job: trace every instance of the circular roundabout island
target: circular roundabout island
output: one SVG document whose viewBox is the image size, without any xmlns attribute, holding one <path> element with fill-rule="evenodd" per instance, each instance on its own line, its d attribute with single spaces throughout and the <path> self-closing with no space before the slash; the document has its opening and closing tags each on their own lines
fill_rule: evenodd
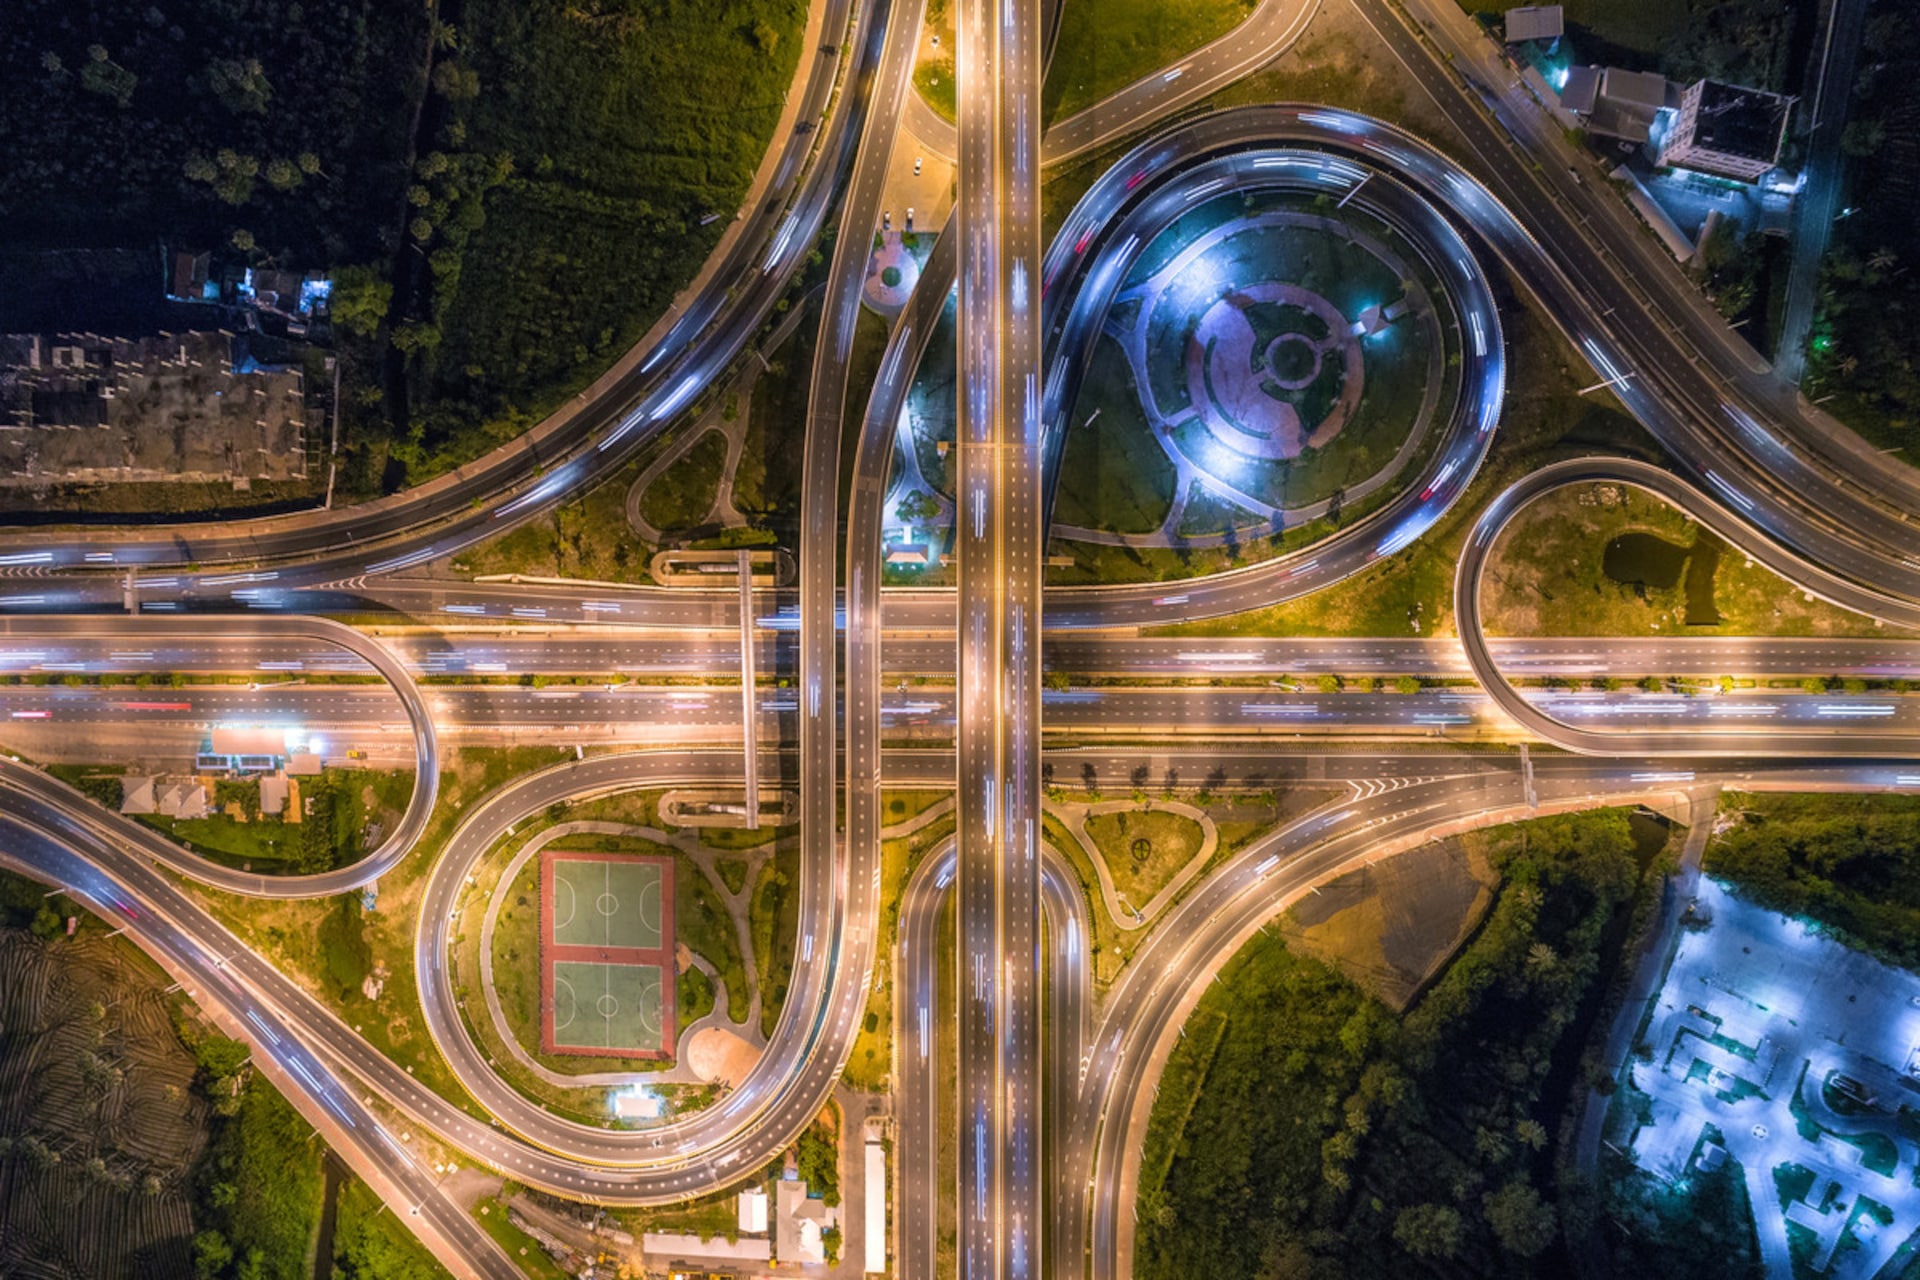
<svg viewBox="0 0 1920 1280">
<path fill-rule="evenodd" d="M 1197 550 L 1218 549 L 1235 559 L 1258 559 L 1324 536 L 1343 521 L 1392 498 L 1431 453 L 1456 396 L 1458 327 L 1443 288 L 1414 243 L 1362 205 L 1278 188 L 1222 195 L 1182 215 L 1145 246 L 1115 293 L 1072 413 L 1057 496 L 1055 536 L 1086 552 L 1105 545 L 1138 554 L 1156 548 L 1188 558 Z M 1188 572 L 1224 566 L 1196 559 Z"/>
</svg>

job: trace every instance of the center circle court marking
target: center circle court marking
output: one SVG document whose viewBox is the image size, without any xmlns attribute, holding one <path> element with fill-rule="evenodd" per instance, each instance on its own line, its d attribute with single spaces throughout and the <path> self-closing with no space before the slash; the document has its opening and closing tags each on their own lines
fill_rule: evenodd
<svg viewBox="0 0 1920 1280">
<path fill-rule="evenodd" d="M 596 898 L 596 908 L 603 917 L 611 917 L 619 911 L 619 899 L 611 893 L 604 892 Z"/>
<path fill-rule="evenodd" d="M 662 991 L 663 983 L 660 975 L 656 973 L 643 993 L 638 1012 L 643 1031 L 648 1037 L 659 1037 L 661 1033 Z"/>
<path fill-rule="evenodd" d="M 556 930 L 564 929 L 571 924 L 574 918 L 577 906 L 574 888 L 570 880 L 565 875 L 555 875 L 554 926 Z M 561 917 L 560 907 L 563 900 L 566 907 L 564 918 Z"/>
<path fill-rule="evenodd" d="M 597 999 L 595 1004 L 596 1010 L 604 1020 L 610 1021 L 620 1012 L 618 1000 L 610 994 L 604 994 Z"/>
<path fill-rule="evenodd" d="M 661 884 L 657 879 L 642 885 L 639 901 L 639 910 L 640 918 L 645 928 L 657 934 L 661 927 Z"/>
<path fill-rule="evenodd" d="M 556 974 L 554 978 L 554 1028 L 556 1032 L 570 1026 L 575 1017 L 576 1003 L 574 993 L 569 980 Z M 566 1012 L 564 1019 L 560 1017 L 563 993 Z"/>
</svg>

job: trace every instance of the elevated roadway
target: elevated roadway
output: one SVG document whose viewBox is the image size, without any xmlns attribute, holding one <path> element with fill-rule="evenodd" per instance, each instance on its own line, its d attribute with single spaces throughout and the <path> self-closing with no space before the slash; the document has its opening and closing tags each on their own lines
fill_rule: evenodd
<svg viewBox="0 0 1920 1280">
<path fill-rule="evenodd" d="M 1043 1273 L 1039 913 L 1040 596 L 1043 578 L 1039 174 L 1042 37 L 1039 0 L 962 0 L 956 9 L 958 130 L 957 519 L 958 592 L 957 869 L 959 1139 L 958 1260 L 964 1280 L 1022 1280 Z"/>
<path fill-rule="evenodd" d="M 1731 509 L 1662 468 L 1623 458 L 1572 459 L 1537 469 L 1496 496 L 1476 522 L 1456 564 L 1454 614 L 1468 661 L 1481 685 L 1507 715 L 1537 737 L 1573 751 L 1607 756 L 1625 750 L 1658 754 L 1697 756 L 1749 755 L 1803 757 L 1811 753 L 1895 757 L 1913 752 L 1912 739 L 1895 732 L 1875 732 L 1858 723 L 1846 733 L 1810 736 L 1803 727 L 1786 736 L 1779 726 L 1739 726 L 1726 721 L 1714 728 L 1621 731 L 1573 726 L 1515 690 L 1500 670 L 1484 637 L 1479 592 L 1487 561 L 1502 529 L 1533 499 L 1567 485 L 1601 482 L 1632 486 L 1662 498 L 1791 583 L 1835 603 L 1909 627 L 1920 624 L 1920 606 L 1883 597 L 1754 533 Z M 1862 710 L 1864 717 L 1885 718 L 1893 708 Z"/>
</svg>

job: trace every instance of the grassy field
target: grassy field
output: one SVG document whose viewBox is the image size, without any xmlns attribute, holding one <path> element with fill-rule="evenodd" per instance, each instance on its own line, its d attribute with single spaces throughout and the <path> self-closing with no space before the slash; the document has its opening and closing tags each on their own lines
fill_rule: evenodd
<svg viewBox="0 0 1920 1280">
<path fill-rule="evenodd" d="M 1191 818 L 1170 811 L 1149 809 L 1143 812 L 1126 810 L 1090 816 L 1085 825 L 1106 863 L 1117 890 L 1131 906 L 1140 910 L 1198 853 L 1204 842 L 1205 830 Z"/>
<path fill-rule="evenodd" d="M 337 901 L 328 899 L 289 901 L 243 898 L 216 892 L 176 877 L 176 882 L 254 949 L 300 980 L 376 1050 L 469 1114 L 482 1114 L 461 1087 L 425 1032 L 413 962 L 414 927 L 425 876 L 466 808 L 514 777 L 573 757 L 558 749 L 526 747 L 501 750 L 464 749 L 445 757 L 438 802 L 425 832 L 411 854 L 379 880 L 377 906 L 362 917 L 363 936 L 372 970 L 385 976 L 381 995 L 371 1000 L 357 989 L 349 993 L 321 979 L 326 963 L 320 941 L 327 917 L 339 910 Z"/>
<path fill-rule="evenodd" d="M 707 431 L 650 484 L 640 499 L 639 510 L 642 517 L 665 535 L 685 533 L 706 523 L 714 505 L 728 450 L 726 437 L 717 431 Z"/>
<path fill-rule="evenodd" d="M 1596 636 L 1665 634 L 1819 636 L 1871 636 L 1881 632 L 1870 619 L 1804 596 L 1790 585 L 1729 547 L 1719 552 L 1710 590 L 1718 624 L 1700 625 L 1698 607 L 1689 607 L 1685 577 L 1665 587 L 1619 581 L 1604 569 L 1605 551 L 1614 540 L 1632 532 L 1649 533 L 1687 554 L 1690 573 L 1700 552 L 1702 531 L 1682 513 L 1655 498 L 1625 486 L 1591 485 L 1551 493 L 1534 502 L 1510 525 L 1497 544 L 1482 587 L 1483 608 L 1490 634 Z"/>
<path fill-rule="evenodd" d="M 1451 601 L 1455 560 L 1480 506 L 1513 481 L 1550 460 L 1600 450 L 1658 460 L 1662 455 L 1646 433 L 1609 398 L 1580 397 L 1573 353 L 1530 307 L 1516 304 L 1503 311 L 1508 357 L 1507 400 L 1488 461 L 1453 508 L 1414 544 L 1339 585 L 1297 601 L 1159 630 L 1157 635 L 1251 635 L 1446 636 L 1452 633 Z"/>
<path fill-rule="evenodd" d="M 513 573 L 627 582 L 647 582 L 647 564 L 652 548 L 639 537 L 625 516 L 626 495 L 645 460 L 631 464 L 585 494 L 503 534 L 463 551 L 453 563 L 454 570 L 478 576 Z"/>
<path fill-rule="evenodd" d="M 754 949 L 762 1001 L 762 1031 L 770 1035 L 784 1003 L 793 968 L 799 926 L 799 852 L 795 846 L 780 849 L 764 867 L 750 903 L 750 935 Z"/>
<path fill-rule="evenodd" d="M 1393 1010 L 1401 1013 L 1435 968 L 1454 953 L 1491 904 L 1495 876 L 1485 859 L 1460 841 L 1435 841 L 1320 885 L 1320 892 L 1293 905 L 1276 930 L 1294 950 L 1337 968 Z"/>
<path fill-rule="evenodd" d="M 1061 119 L 1145 76 L 1175 65 L 1179 59 L 1238 26 L 1255 8 L 1254 0 L 1201 0 L 1172 6 L 1151 0 L 1064 0 L 1059 32 L 1043 91 L 1043 117 L 1049 121 Z"/>
<path fill-rule="evenodd" d="M 1063 523 L 1096 530 L 1144 534 L 1158 529 L 1170 511 L 1176 476 L 1174 465 L 1155 438 L 1142 411 L 1125 354 L 1111 337 L 1101 336 L 1073 409 L 1056 492 L 1056 519 Z"/>
<path fill-rule="evenodd" d="M 887 1088 L 891 1065 L 894 976 L 892 972 L 902 890 L 922 859 L 955 831 L 954 817 L 946 814 L 910 835 L 882 841 L 881 902 L 879 929 L 876 939 L 877 964 L 884 979 L 870 987 L 862 1024 L 842 1076 L 849 1086 L 874 1092 Z M 897 802 L 904 813 L 914 803 L 914 797 L 931 795 L 943 800 L 951 793 L 887 793 L 884 806 L 894 822 L 893 807 Z"/>
</svg>

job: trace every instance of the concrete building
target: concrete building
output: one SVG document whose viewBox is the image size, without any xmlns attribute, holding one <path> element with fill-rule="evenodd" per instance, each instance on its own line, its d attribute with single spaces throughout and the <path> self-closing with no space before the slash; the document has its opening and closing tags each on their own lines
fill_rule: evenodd
<svg viewBox="0 0 1920 1280">
<path fill-rule="evenodd" d="M 263 815 L 281 816 L 286 810 L 290 792 L 288 778 L 277 774 L 263 777 L 260 782 L 260 807 Z"/>
<path fill-rule="evenodd" d="M 263 727 L 216 727 L 211 733 L 211 750 L 213 754 L 230 756 L 249 755 L 264 755 L 277 756 L 285 754 L 287 747 L 286 730 Z"/>
<path fill-rule="evenodd" d="M 250 356 L 246 335 L 198 331 L 126 339 L 86 333 L 0 335 L 0 485 L 153 481 L 230 482 L 243 487 L 254 479 L 284 481 L 306 478 L 304 387 L 300 371 L 261 365 Z M 182 280 L 191 288 L 195 265 L 189 260 Z"/>
<path fill-rule="evenodd" d="M 1682 92 L 1676 120 L 1663 137 L 1660 163 L 1752 182 L 1775 167 L 1783 143 L 1792 101 L 1770 92 L 1701 79 Z"/>
<path fill-rule="evenodd" d="M 694 1263 L 769 1263 L 772 1258 L 770 1242 L 764 1238 L 729 1241 L 723 1237 L 703 1238 L 698 1235 L 648 1232 L 642 1235 L 642 1249 L 647 1256 L 670 1264 L 679 1261 Z"/>
<path fill-rule="evenodd" d="M 825 1205 L 824 1201 L 810 1196 L 805 1182 L 797 1179 L 783 1179 L 777 1183 L 774 1247 L 780 1262 L 823 1264 L 826 1260 L 823 1231 L 838 1224 L 838 1211 Z"/>
<path fill-rule="evenodd" d="M 885 1147 L 878 1140 L 864 1143 L 864 1270 L 868 1275 L 887 1272 L 887 1181 Z"/>
<path fill-rule="evenodd" d="M 206 788 L 197 780 L 144 776 L 129 776 L 121 778 L 122 794 L 120 813 L 130 815 L 152 814 L 175 819 L 195 819 L 205 817 L 209 810 Z"/>
<path fill-rule="evenodd" d="M 769 1217 L 769 1199 L 764 1187 L 754 1187 L 739 1193 L 737 1203 L 737 1227 L 742 1234 L 767 1234 Z"/>
</svg>

